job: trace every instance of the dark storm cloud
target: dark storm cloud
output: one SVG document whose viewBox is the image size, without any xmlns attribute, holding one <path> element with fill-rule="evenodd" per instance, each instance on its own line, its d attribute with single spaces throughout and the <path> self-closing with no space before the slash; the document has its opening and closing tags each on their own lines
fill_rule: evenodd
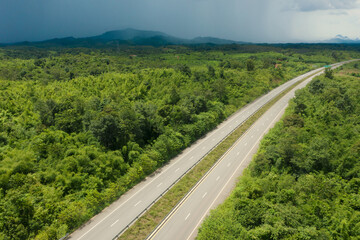
<svg viewBox="0 0 360 240">
<path fill-rule="evenodd" d="M 198 36 L 211 36 L 250 41 L 256 41 L 264 38 L 265 28 L 268 0 L 226 0 L 222 1 L 214 0 L 0 0 L 0 42 L 33 41 L 42 40 L 51 38 L 71 36 L 78 37 L 97 35 L 107 31 L 129 27 L 147 30 L 159 30 L 180 37 L 190 38 Z"/>
</svg>

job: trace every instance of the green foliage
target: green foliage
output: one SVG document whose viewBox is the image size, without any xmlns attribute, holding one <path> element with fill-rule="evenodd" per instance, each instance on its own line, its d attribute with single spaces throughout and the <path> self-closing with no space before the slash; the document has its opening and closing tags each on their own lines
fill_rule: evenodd
<svg viewBox="0 0 360 240">
<path fill-rule="evenodd" d="M 247 71 L 253 71 L 255 68 L 255 64 L 253 60 L 252 59 L 248 59 L 246 62 L 246 65 Z"/>
<path fill-rule="evenodd" d="M 348 71 L 354 68 L 345 65 L 343 70 L 335 72 L 333 79 L 322 76 L 315 78 L 306 88 L 296 92 L 296 98 L 292 100 L 282 120 L 264 138 L 257 154 L 229 198 L 215 210 L 211 214 L 204 222 L 199 231 L 198 239 L 358 239 L 360 233 L 359 229 L 360 213 L 359 203 L 360 195 L 359 161 L 360 157 L 359 144 L 360 96 L 356 93 L 360 88 L 359 79 L 350 75 L 344 77 L 341 71 Z M 342 104 L 351 105 L 351 110 Z"/>
<path fill-rule="evenodd" d="M 333 70 L 329 68 L 326 68 L 325 71 L 325 77 L 331 79 L 333 79 Z"/>
<path fill-rule="evenodd" d="M 295 76 L 314 68 L 314 63 L 327 64 L 334 61 L 331 50 L 316 50 L 302 54 L 303 49 L 283 49 L 276 46 L 226 46 L 170 46 L 166 48 L 141 47 L 126 47 L 99 49 L 75 49 L 6 48 L 0 49 L 0 141 L 0 239 L 58 239 L 82 224 L 141 180 L 210 130 L 239 108 Z M 322 112 L 324 120 L 332 122 L 341 118 L 342 112 L 356 113 L 352 93 L 325 87 L 314 91 L 314 95 L 322 91 L 327 94 L 324 98 L 332 104 L 332 108 Z M 318 168 L 332 168 L 332 164 L 325 166 L 326 153 L 316 154 L 317 150 L 323 148 L 332 149 L 330 139 L 324 138 L 311 144 L 311 163 Z M 303 116 L 311 114 L 312 106 L 308 103 L 287 119 L 287 127 L 306 127 L 306 120 Z M 353 159 L 355 155 L 339 167 L 347 177 L 357 176 L 358 172 L 348 169 L 356 164 Z M 252 193 L 253 199 L 264 192 L 257 186 Z M 288 146 L 275 152 L 284 151 L 290 157 L 294 154 Z M 263 166 L 269 169 L 269 159 L 264 156 Z M 290 191 L 283 195 L 284 200 L 293 198 Z M 336 55 L 342 59 L 352 53 L 347 53 Z M 350 223 L 343 222 L 343 233 Z M 277 62 L 282 64 L 281 69 L 274 69 Z M 247 66 L 247 59 L 251 59 L 252 68 Z M 304 163 L 297 168 L 307 169 Z M 359 149 L 358 144 L 354 144 L 352 149 Z"/>
</svg>

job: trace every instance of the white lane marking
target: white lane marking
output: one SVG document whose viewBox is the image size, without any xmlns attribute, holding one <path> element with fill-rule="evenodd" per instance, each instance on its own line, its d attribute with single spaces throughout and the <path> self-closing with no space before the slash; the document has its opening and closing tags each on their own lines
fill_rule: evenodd
<svg viewBox="0 0 360 240">
<path fill-rule="evenodd" d="M 219 175 L 216 179 L 217 182 L 220 178 L 220 177 Z"/>
<path fill-rule="evenodd" d="M 119 220 L 120 219 L 116 220 L 113 224 L 112 223 L 110 227 L 113 227 Z"/>
<path fill-rule="evenodd" d="M 235 122 L 238 123 L 238 120 Z"/>
<path fill-rule="evenodd" d="M 251 138 L 255 137 L 253 136 L 252 134 Z"/>
<path fill-rule="evenodd" d="M 204 147 L 201 148 L 204 149 L 205 149 L 205 145 Z"/>
<path fill-rule="evenodd" d="M 164 183 L 161 183 L 156 186 L 159 187 Z"/>
<path fill-rule="evenodd" d="M 190 213 L 186 216 L 185 221 L 186 221 L 190 215 Z"/>
<path fill-rule="evenodd" d="M 229 163 L 228 162 L 227 167 L 230 167 L 231 163 Z"/>
<path fill-rule="evenodd" d="M 190 160 L 194 158 L 194 157 L 193 155 L 190 159 Z"/>
<path fill-rule="evenodd" d="M 229 126 L 230 129 L 232 126 Z"/>
<path fill-rule="evenodd" d="M 213 141 L 217 140 L 215 139 L 215 138 L 211 140 Z"/>
<path fill-rule="evenodd" d="M 237 155 L 241 154 L 239 153 L 241 152 L 237 152 Z"/>
<path fill-rule="evenodd" d="M 142 202 L 140 201 L 138 202 L 133 206 L 135 207 Z"/>
<path fill-rule="evenodd" d="M 181 168 L 178 168 L 174 171 L 176 172 Z"/>
<path fill-rule="evenodd" d="M 245 143 L 244 146 L 247 146 L 247 143 Z"/>
<path fill-rule="evenodd" d="M 259 131 L 259 129 L 256 130 Z"/>
<path fill-rule="evenodd" d="M 207 191 L 202 197 L 202 199 L 207 195 Z"/>
</svg>

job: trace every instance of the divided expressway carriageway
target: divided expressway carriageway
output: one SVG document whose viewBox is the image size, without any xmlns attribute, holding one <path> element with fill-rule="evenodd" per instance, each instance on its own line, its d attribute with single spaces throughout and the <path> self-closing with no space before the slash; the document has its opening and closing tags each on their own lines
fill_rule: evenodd
<svg viewBox="0 0 360 240">
<path fill-rule="evenodd" d="M 158 199 L 191 168 L 206 155 L 241 124 L 277 95 L 295 83 L 315 74 L 323 72 L 324 68 L 320 68 L 295 78 L 276 88 L 238 111 L 217 127 L 173 159 L 167 165 L 160 169 L 130 190 L 120 198 L 70 235 L 67 239 L 78 240 L 112 240 L 118 236 Z M 196 235 L 198 226 L 211 208 L 217 205 L 230 191 L 237 177 L 248 164 L 256 150 L 261 138 L 268 130 L 281 116 L 288 102 L 294 95 L 294 90 L 305 86 L 311 79 L 310 77 L 283 97 L 275 104 L 239 139 L 198 184 L 168 216 L 148 238 L 153 239 L 193 239 Z M 332 65 L 337 66 L 343 63 Z"/>
</svg>

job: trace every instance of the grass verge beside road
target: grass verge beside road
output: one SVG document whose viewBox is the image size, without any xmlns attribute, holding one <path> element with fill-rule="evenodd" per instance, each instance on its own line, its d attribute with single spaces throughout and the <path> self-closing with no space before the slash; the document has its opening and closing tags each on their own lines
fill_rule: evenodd
<svg viewBox="0 0 360 240">
<path fill-rule="evenodd" d="M 246 121 L 242 124 L 230 135 L 206 156 L 187 174 L 176 184 L 145 213 L 128 229 L 117 239 L 121 240 L 141 240 L 145 239 L 176 205 L 191 189 L 202 177 L 217 161 L 236 141 L 239 138 L 249 129 L 254 122 L 282 97 L 302 82 L 316 74 L 316 73 L 296 83 L 285 90 L 265 105 Z"/>
</svg>

